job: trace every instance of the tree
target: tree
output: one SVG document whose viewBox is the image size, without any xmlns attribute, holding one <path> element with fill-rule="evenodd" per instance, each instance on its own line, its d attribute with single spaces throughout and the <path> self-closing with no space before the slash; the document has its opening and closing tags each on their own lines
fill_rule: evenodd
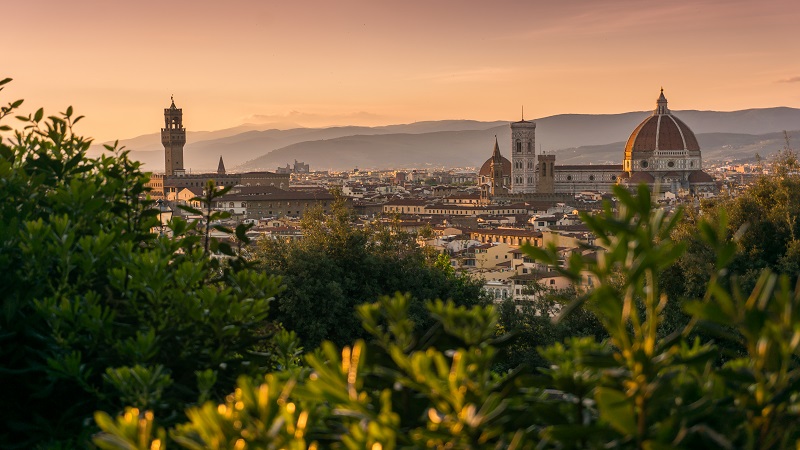
<svg viewBox="0 0 800 450">
<path fill-rule="evenodd" d="M 449 266 L 436 263 L 436 257 L 419 248 L 413 235 L 376 222 L 357 228 L 353 214 L 340 196 L 327 215 L 318 209 L 308 212 L 302 220 L 303 237 L 300 241 L 261 240 L 253 260 L 268 273 L 282 276 L 287 288 L 277 299 L 270 318 L 295 331 L 307 348 L 314 348 L 326 339 L 340 345 L 345 345 L 364 335 L 355 312 L 355 306 L 362 303 L 374 301 L 381 295 L 391 295 L 397 292 L 410 292 L 414 300 L 411 307 L 417 326 L 423 328 L 429 325 L 421 299 L 450 298 L 460 305 L 473 305 L 481 301 L 481 284 L 454 273 Z"/>
<path fill-rule="evenodd" d="M 0 381 L 6 388 L 0 399 L 0 440 L 5 448 L 28 448 L 51 441 L 67 441 L 66 447 L 87 445 L 92 413 L 99 409 L 115 412 L 129 404 L 156 411 L 166 422 L 182 420 L 186 405 L 220 396 L 241 373 L 261 374 L 275 367 L 269 356 L 249 352 L 265 338 L 257 332 L 267 315 L 269 299 L 280 290 L 279 279 L 251 271 L 243 261 L 231 260 L 230 264 L 209 258 L 196 225 L 175 218 L 170 224 L 174 237 L 169 239 L 153 234 L 158 212 L 146 195 L 148 177 L 123 149 L 106 146 L 113 155 L 90 158 L 85 154 L 92 142 L 72 132 L 79 119 L 70 107 L 62 114 L 46 117 L 42 108 L 29 117 L 17 116 L 20 126 L 17 130 L 5 123 L 22 102 L 18 100 L 1 109 L 2 130 L 11 135 L 0 142 L 0 269 L 3 297 L 0 313 Z"/>
<path fill-rule="evenodd" d="M 716 258 L 704 299 L 689 302 L 685 310 L 692 318 L 684 330 L 665 336 L 658 335 L 664 309 L 671 300 L 660 290 L 660 273 L 684 253 L 686 245 L 670 238 L 681 216 L 651 207 L 649 190 L 643 185 L 635 197 L 619 188 L 620 211 L 606 210 L 596 216 L 582 216 L 609 252 L 594 261 L 576 257 L 556 270 L 576 281 L 588 272 L 597 280 L 597 288 L 575 299 L 560 311 L 559 321 L 583 305 L 592 308 L 609 339 L 599 342 L 590 337 L 568 339 L 540 350 L 550 366 L 537 370 L 525 365 L 501 374 L 493 372 L 499 349 L 510 337 L 497 334 L 498 313 L 492 306 L 465 308 L 442 302 L 428 302 L 426 309 L 434 324 L 429 330 L 417 330 L 411 316 L 411 299 L 399 295 L 357 308 L 368 338 L 340 348 L 329 342 L 306 359 L 310 368 L 268 375 L 259 381 L 244 377 L 223 404 L 207 403 L 189 410 L 190 421 L 169 430 L 169 437 L 184 448 L 466 448 L 554 449 L 577 448 L 665 449 L 669 448 L 754 449 L 795 448 L 800 442 L 800 429 L 797 425 L 800 340 L 800 285 L 792 291 L 787 278 L 764 271 L 751 294 L 743 294 L 728 269 L 736 253 L 736 243 L 728 239 L 724 214 L 719 223 L 701 222 L 697 228 Z M 148 412 L 130 410 L 115 419 L 101 413 L 96 416 L 103 431 L 94 441 L 103 448 L 148 448 L 150 443 L 167 435 Z M 707 323 L 730 326 L 741 336 L 745 354 L 722 365 L 714 363 L 719 351 L 711 344 L 687 337 L 696 326 Z M 526 248 L 528 255 L 554 265 L 560 260 L 556 249 Z"/>
</svg>

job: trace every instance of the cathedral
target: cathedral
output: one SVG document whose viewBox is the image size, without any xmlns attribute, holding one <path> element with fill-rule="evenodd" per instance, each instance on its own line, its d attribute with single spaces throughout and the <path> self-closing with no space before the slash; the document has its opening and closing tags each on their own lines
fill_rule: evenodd
<svg viewBox="0 0 800 450">
<path fill-rule="evenodd" d="M 479 172 L 479 181 L 484 198 L 495 197 L 511 194 L 515 196 L 527 194 L 574 194 L 584 191 L 610 192 L 613 185 L 618 184 L 632 188 L 642 183 L 648 185 L 654 193 L 665 193 L 699 195 L 715 193 L 717 189 L 714 179 L 702 169 L 701 151 L 696 137 L 689 127 L 671 113 L 662 89 L 653 113 L 636 127 L 626 142 L 622 165 L 556 165 L 556 157 L 552 154 L 535 154 L 535 122 L 523 120 L 511 123 L 511 161 L 500 155 L 497 141 L 491 158 L 484 163 Z"/>
</svg>

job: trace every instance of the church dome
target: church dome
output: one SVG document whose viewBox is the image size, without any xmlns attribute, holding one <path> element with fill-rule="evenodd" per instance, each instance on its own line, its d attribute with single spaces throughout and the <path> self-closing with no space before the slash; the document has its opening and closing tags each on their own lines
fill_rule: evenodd
<svg viewBox="0 0 800 450">
<path fill-rule="evenodd" d="M 661 94 L 657 102 L 657 107 L 653 114 L 640 123 L 633 132 L 627 142 L 624 152 L 628 158 L 632 153 L 675 150 L 701 151 L 696 137 L 688 126 L 672 114 L 667 107 L 667 102 L 662 89 Z"/>
<path fill-rule="evenodd" d="M 490 157 L 481 167 L 478 175 L 480 176 L 491 177 L 492 173 L 491 168 L 492 158 Z M 507 176 L 511 174 L 511 163 L 506 157 L 501 157 L 502 163 L 502 170 L 504 175 Z"/>
</svg>

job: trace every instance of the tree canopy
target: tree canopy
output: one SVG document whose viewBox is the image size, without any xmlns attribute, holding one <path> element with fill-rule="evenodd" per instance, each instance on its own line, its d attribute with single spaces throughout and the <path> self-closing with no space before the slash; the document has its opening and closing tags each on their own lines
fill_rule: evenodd
<svg viewBox="0 0 800 450">
<path fill-rule="evenodd" d="M 456 275 L 448 265 L 437 264 L 436 255 L 427 253 L 417 245 L 414 235 L 399 230 L 389 225 L 375 222 L 359 228 L 351 211 L 340 196 L 327 215 L 320 209 L 309 212 L 302 219 L 303 239 L 295 241 L 261 239 L 252 261 L 268 273 L 281 276 L 287 288 L 276 299 L 270 317 L 298 334 L 305 347 L 314 348 L 327 339 L 339 345 L 345 345 L 365 335 L 355 311 L 356 305 L 376 301 L 381 295 L 393 295 L 397 292 L 407 292 L 412 295 L 411 312 L 420 330 L 430 325 L 421 302 L 426 299 L 451 299 L 458 305 L 474 305 L 482 301 L 481 284 L 464 276 Z"/>
</svg>

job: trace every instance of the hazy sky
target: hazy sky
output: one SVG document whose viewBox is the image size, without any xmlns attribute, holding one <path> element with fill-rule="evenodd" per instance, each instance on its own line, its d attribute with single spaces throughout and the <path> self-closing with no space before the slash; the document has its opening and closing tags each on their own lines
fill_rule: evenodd
<svg viewBox="0 0 800 450">
<path fill-rule="evenodd" d="M 0 96 L 1 103 L 25 97 L 27 107 L 44 106 L 48 114 L 64 110 L 69 104 L 86 116 L 78 131 L 101 140 L 118 139 L 159 131 L 171 93 L 184 112 L 184 124 L 191 130 L 214 130 L 251 122 L 290 122 L 313 126 L 349 123 L 370 125 L 442 119 L 517 120 L 524 103 L 527 119 L 563 113 L 609 113 L 652 109 L 662 85 L 673 109 L 729 110 L 778 106 L 800 107 L 800 0 L 719 0 L 655 1 L 646 0 L 414 1 L 166 0 L 25 1 L 11 0 L 0 7 L 3 32 L 1 76 L 16 79 Z"/>
</svg>

